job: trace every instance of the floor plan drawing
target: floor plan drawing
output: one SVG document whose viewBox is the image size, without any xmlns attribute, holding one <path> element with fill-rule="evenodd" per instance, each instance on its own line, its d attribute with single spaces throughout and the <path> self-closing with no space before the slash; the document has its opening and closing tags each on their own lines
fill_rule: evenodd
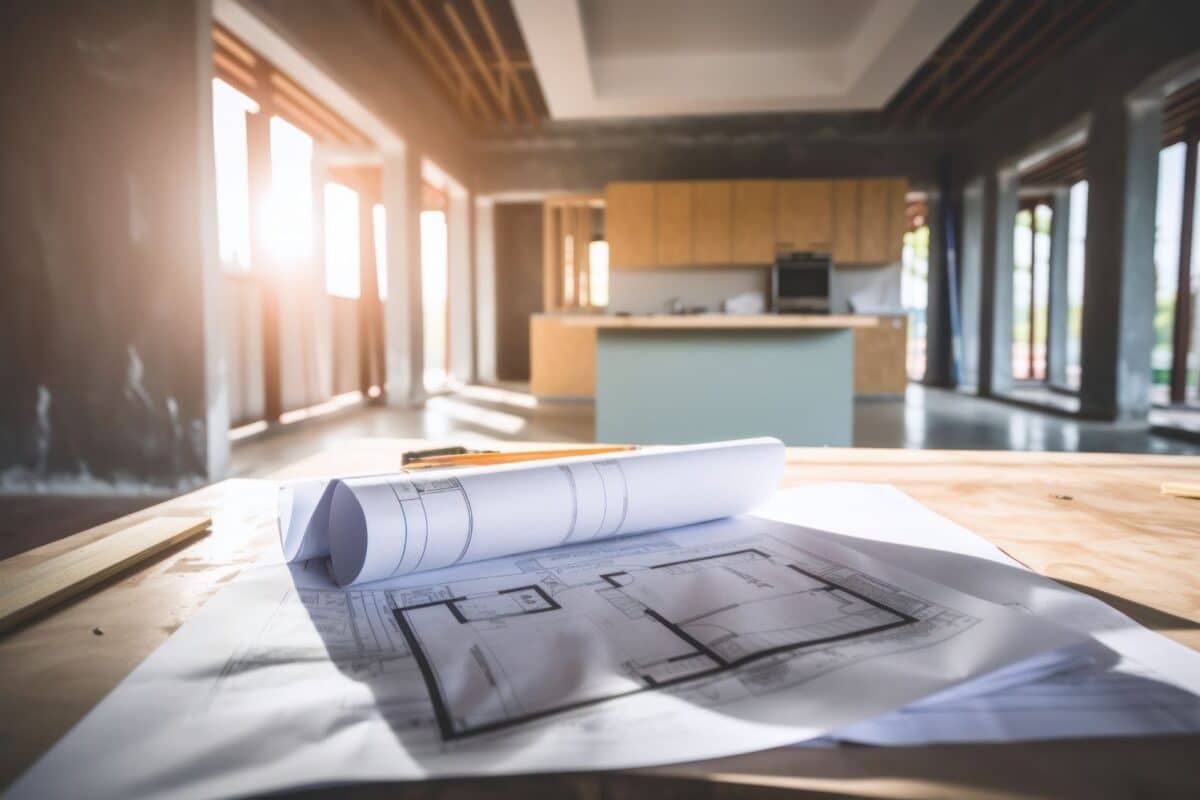
<svg viewBox="0 0 1200 800">
<path fill-rule="evenodd" d="M 633 536 L 595 539 L 346 588 L 330 577 L 328 559 L 261 565 L 245 572 L 212 599 L 60 744 L 34 778 L 38 796 L 65 796 L 63 764 L 92 763 L 91 797 L 153 796 L 155 787 L 188 785 L 190 796 L 216 797 L 327 783 L 333 774 L 359 780 L 623 768 L 711 758 L 788 745 L 826 735 L 1036 657 L 1053 660 L 1085 638 L 1024 612 L 989 603 L 789 524 L 745 516 Z M 209 783 L 193 768 L 199 758 L 223 763 L 219 781 Z M 431 487 L 430 495 L 455 495 L 453 487 Z"/>
<path fill-rule="evenodd" d="M 296 659 L 295 648 L 281 648 L 277 639 L 294 641 L 293 628 L 308 619 L 321 635 L 318 643 L 343 673 L 359 677 L 386 669 L 408 690 L 388 693 L 387 713 L 402 715 L 405 725 L 429 724 L 437 739 L 449 743 L 652 690 L 700 694 L 714 704 L 783 687 L 860 659 L 939 640 L 975 623 L 975 619 L 767 535 L 721 546 L 682 547 L 668 537 L 655 535 L 593 543 L 513 560 L 509 574 L 375 591 L 299 590 L 299 604 L 283 604 L 262 635 L 225 668 L 226 691 L 260 673 L 263 663 Z M 411 689 L 419 681 L 424 696 Z"/>
</svg>

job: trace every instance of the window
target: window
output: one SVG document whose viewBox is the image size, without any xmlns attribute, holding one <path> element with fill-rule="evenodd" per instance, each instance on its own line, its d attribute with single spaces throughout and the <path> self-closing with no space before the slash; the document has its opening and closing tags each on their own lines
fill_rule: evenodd
<svg viewBox="0 0 1200 800">
<path fill-rule="evenodd" d="M 1012 374 L 1015 379 L 1042 380 L 1046 379 L 1046 352 L 1048 317 L 1050 234 L 1053 210 L 1045 203 L 1026 203 L 1016 216 L 1014 230 L 1012 357 Z"/>
<path fill-rule="evenodd" d="M 355 300 L 360 294 L 359 198 L 357 192 L 342 184 L 330 183 L 324 186 L 325 263 L 326 290 L 330 295 Z"/>
<path fill-rule="evenodd" d="M 386 226 L 386 209 L 381 203 L 373 204 L 372 211 L 373 234 L 376 264 L 378 295 L 381 301 L 386 300 L 388 295 L 387 247 Z"/>
<path fill-rule="evenodd" d="M 424 316 L 424 385 L 427 391 L 434 392 L 444 388 L 447 379 L 448 271 L 448 235 L 446 213 L 440 210 L 427 210 L 420 213 L 422 304 Z"/>
<path fill-rule="evenodd" d="M 588 258 L 590 305 L 596 307 L 607 307 L 609 300 L 608 242 L 602 239 L 594 239 L 589 243 L 588 252 Z"/>
<path fill-rule="evenodd" d="M 251 266 L 249 179 L 246 121 L 246 113 L 257 113 L 260 109 L 254 101 L 221 79 L 213 79 L 214 158 L 216 172 L 217 214 L 219 255 L 222 265 L 231 272 L 248 272 Z"/>
<path fill-rule="evenodd" d="M 906 370 L 909 380 L 922 380 L 926 369 L 927 302 L 928 294 L 928 271 L 930 230 L 925 221 L 924 201 L 921 201 L 921 210 L 910 218 L 910 229 L 903 235 L 901 285 L 901 304 L 906 313 L 908 330 L 907 335 Z"/>
<path fill-rule="evenodd" d="M 313 238 L 313 176 L 312 172 L 313 138 L 281 117 L 275 116 L 270 119 L 271 193 L 266 207 L 268 244 L 280 268 L 286 271 L 296 270 L 311 258 Z"/>
<path fill-rule="evenodd" d="M 1068 268 L 1067 291 L 1068 308 L 1065 375 L 1068 388 L 1078 391 L 1081 380 L 1081 362 L 1082 318 L 1087 228 L 1088 194 L 1088 181 L 1078 181 L 1070 187 L 1068 231 Z"/>
</svg>

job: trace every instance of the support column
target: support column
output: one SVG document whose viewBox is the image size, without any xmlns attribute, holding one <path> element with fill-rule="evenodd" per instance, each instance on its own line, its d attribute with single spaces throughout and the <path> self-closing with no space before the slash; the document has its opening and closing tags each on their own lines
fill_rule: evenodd
<svg viewBox="0 0 1200 800">
<path fill-rule="evenodd" d="M 1012 389 L 1013 231 L 1018 204 L 1016 170 L 1007 169 L 986 177 L 984 194 L 985 206 L 983 238 L 982 289 L 979 386 L 981 395 L 1005 394 Z"/>
<path fill-rule="evenodd" d="M 1088 417 L 1109 420 L 1145 420 L 1149 411 L 1155 286 L 1154 247 L 1158 157 L 1161 140 L 1162 100 L 1145 98 L 1125 103 L 1117 99 L 1094 108 L 1089 132 L 1087 162 L 1089 190 L 1082 340 L 1081 414 Z"/>
<path fill-rule="evenodd" d="M 961 241 L 959 245 L 960 287 L 961 360 L 960 371 L 962 388 L 978 393 L 980 380 L 982 270 L 983 252 L 984 204 L 983 200 L 984 186 L 982 180 L 977 180 L 966 186 L 962 194 Z"/>
<path fill-rule="evenodd" d="M 944 214 L 941 198 L 938 194 L 928 193 L 927 198 L 927 221 L 930 231 L 926 316 L 926 368 L 922 383 L 930 386 L 953 387 L 955 383 L 952 366 L 953 348 L 951 321 L 949 305 L 951 301 L 947 265 Z"/>
<path fill-rule="evenodd" d="M 386 395 L 388 405 L 406 407 L 420 403 L 423 397 L 423 344 L 421 296 L 420 248 L 421 173 L 420 157 L 409 144 L 400 152 L 386 154 L 384 158 L 381 192 L 386 215 L 387 245 L 387 264 L 389 296 L 384 308 L 385 355 L 387 368 Z"/>
<path fill-rule="evenodd" d="M 448 230 L 448 269 L 449 359 L 451 376 L 458 381 L 468 384 L 475 379 L 473 285 L 471 243 L 471 198 L 466 190 L 452 185 L 449 194 L 449 204 L 447 216 Z"/>
<path fill-rule="evenodd" d="M 1069 311 L 1068 290 L 1069 256 L 1070 187 L 1055 188 L 1052 196 L 1051 245 L 1050 252 L 1047 333 L 1047 380 L 1052 387 L 1067 388 L 1066 370 Z"/>
<path fill-rule="evenodd" d="M 497 366 L 496 277 L 495 272 L 494 205 L 490 199 L 478 198 L 475 203 L 474 226 L 475 258 L 475 271 L 476 367 L 478 380 L 487 383 L 498 381 Z"/>
</svg>

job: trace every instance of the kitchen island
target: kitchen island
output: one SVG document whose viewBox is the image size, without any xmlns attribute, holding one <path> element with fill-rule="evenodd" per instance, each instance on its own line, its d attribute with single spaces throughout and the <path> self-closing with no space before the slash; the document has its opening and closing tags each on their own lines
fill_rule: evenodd
<svg viewBox="0 0 1200 800">
<path fill-rule="evenodd" d="M 856 315 L 699 315 L 565 315 L 556 319 L 564 330 L 591 330 L 596 335 L 595 374 L 596 441 L 629 443 L 686 443 L 766 435 L 778 437 L 788 445 L 852 445 L 854 378 L 854 329 L 877 326 L 876 317 Z"/>
</svg>

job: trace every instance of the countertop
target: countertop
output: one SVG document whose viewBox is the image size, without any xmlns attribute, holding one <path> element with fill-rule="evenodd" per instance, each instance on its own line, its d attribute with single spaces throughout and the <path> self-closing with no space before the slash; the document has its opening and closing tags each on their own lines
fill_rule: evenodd
<svg viewBox="0 0 1200 800">
<path fill-rule="evenodd" d="M 878 317 L 869 315 L 773 314 L 738 315 L 736 314 L 708 314 L 678 315 L 661 314 L 620 316 L 616 315 L 540 315 L 558 320 L 563 324 L 575 327 L 587 327 L 611 329 L 834 329 L 875 327 L 879 321 Z"/>
</svg>

